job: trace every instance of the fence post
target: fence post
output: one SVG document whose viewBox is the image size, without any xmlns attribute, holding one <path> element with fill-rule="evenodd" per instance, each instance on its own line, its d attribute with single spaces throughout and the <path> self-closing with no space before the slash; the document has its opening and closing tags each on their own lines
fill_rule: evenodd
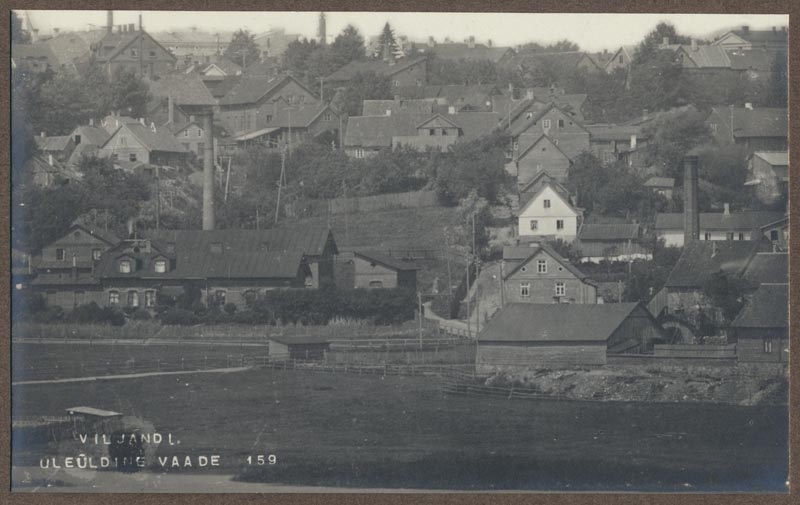
<svg viewBox="0 0 800 505">
<path fill-rule="evenodd" d="M 207 369 L 207 356 L 204 356 L 203 367 L 204 370 Z"/>
<path fill-rule="evenodd" d="M 157 371 L 160 371 L 161 370 L 160 365 L 160 359 L 157 359 Z"/>
<path fill-rule="evenodd" d="M 184 359 L 185 358 L 181 357 L 181 370 L 184 370 Z"/>
</svg>

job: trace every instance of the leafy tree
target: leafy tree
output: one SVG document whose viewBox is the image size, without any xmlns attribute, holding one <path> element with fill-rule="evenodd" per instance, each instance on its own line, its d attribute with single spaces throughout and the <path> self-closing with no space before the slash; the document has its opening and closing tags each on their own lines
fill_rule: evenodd
<svg viewBox="0 0 800 505">
<path fill-rule="evenodd" d="M 730 277 L 721 270 L 712 274 L 703 285 L 703 292 L 720 311 L 724 319 L 722 324 L 729 324 L 738 314 L 744 305 L 744 293 L 752 287 L 747 282 L 742 279 L 734 277 Z"/>
<path fill-rule="evenodd" d="M 441 162 L 435 169 L 435 187 L 440 200 L 445 205 L 456 205 L 462 199 L 467 197 L 473 190 L 477 191 L 477 195 L 493 203 L 499 202 L 500 196 L 507 187 L 509 177 L 505 170 L 505 148 L 509 142 L 504 134 L 495 133 L 472 142 L 459 143 L 454 145 L 450 154 L 441 158 Z"/>
<path fill-rule="evenodd" d="M 643 65 L 647 65 L 651 60 L 656 52 L 659 52 L 659 47 L 662 43 L 664 38 L 668 38 L 670 44 L 687 44 L 691 43 L 691 38 L 680 35 L 672 24 L 665 22 L 661 22 L 650 32 L 645 37 L 637 47 L 632 63 L 634 66 Z"/>
<path fill-rule="evenodd" d="M 344 92 L 342 108 L 348 115 L 353 116 L 361 115 L 364 100 L 377 99 L 389 99 L 393 98 L 390 77 L 378 75 L 373 72 L 364 72 L 355 75 Z"/>
<path fill-rule="evenodd" d="M 364 38 L 360 33 L 357 28 L 352 25 L 347 25 L 343 31 L 334 40 L 330 47 L 330 58 L 333 64 L 339 67 L 355 60 L 364 59 L 366 50 Z"/>
<path fill-rule="evenodd" d="M 339 67 L 332 58 L 331 53 L 331 49 L 326 46 L 317 46 L 310 54 L 306 62 L 306 72 L 302 77 L 307 84 L 314 85 L 315 90 L 320 79 L 334 72 Z"/>
<path fill-rule="evenodd" d="M 11 42 L 15 44 L 28 44 L 32 41 L 30 35 L 23 27 L 22 19 L 12 9 L 11 14 Z"/>
<path fill-rule="evenodd" d="M 787 58 L 786 53 L 780 51 L 775 53 L 771 66 L 771 70 L 768 89 L 767 104 L 774 107 L 788 107 L 788 77 Z"/>
<path fill-rule="evenodd" d="M 137 118 L 146 116 L 148 102 L 150 98 L 150 94 L 148 85 L 132 71 L 126 69 L 118 68 L 114 73 L 110 87 L 109 94 L 109 104 L 110 110 L 116 111 L 129 116 Z"/>
<path fill-rule="evenodd" d="M 637 113 L 643 109 L 654 111 L 659 110 L 666 110 L 672 107 L 686 104 L 687 100 L 682 78 L 683 69 L 672 51 L 655 50 L 649 53 L 649 58 L 638 64 L 632 64 L 630 69 L 629 88 L 629 103 L 632 108 L 631 113 Z"/>
<path fill-rule="evenodd" d="M 680 179 L 682 173 L 683 157 L 694 147 L 711 141 L 712 137 L 710 130 L 705 124 L 703 115 L 693 111 L 686 111 L 677 113 L 665 115 L 646 128 L 644 133 L 652 139 L 648 147 L 648 162 L 662 167 L 663 173 L 668 176 Z"/>
<path fill-rule="evenodd" d="M 90 118 L 97 117 L 103 104 L 97 102 L 96 98 L 97 88 L 87 87 L 85 79 L 63 72 L 57 74 L 40 88 L 40 106 L 31 112 L 35 123 L 45 127 L 48 135 L 67 135 L 78 125 L 87 123 Z"/>
<path fill-rule="evenodd" d="M 85 202 L 87 209 L 108 209 L 112 221 L 112 225 L 119 233 L 124 234 L 125 226 L 128 220 L 137 216 L 142 203 L 150 199 L 151 193 L 151 184 L 142 176 L 115 169 L 110 159 L 91 156 L 82 158 L 78 164 L 78 170 L 84 174 L 83 184 L 88 195 Z"/>
<path fill-rule="evenodd" d="M 435 50 L 428 53 L 427 66 L 429 84 L 437 85 L 458 84 L 468 85 L 477 84 L 494 84 L 498 79 L 498 71 L 496 65 L 489 60 L 455 60 L 441 59 L 436 57 Z"/>
<path fill-rule="evenodd" d="M 304 77 L 308 69 L 308 60 L 313 51 L 319 46 L 315 40 L 299 39 L 289 43 L 283 57 L 283 65 L 285 70 L 289 70 L 296 75 Z"/>
<path fill-rule="evenodd" d="M 261 52 L 259 47 L 255 41 L 255 36 L 246 30 L 240 29 L 234 33 L 229 43 L 224 52 L 224 56 L 230 60 L 238 64 L 244 68 L 259 61 Z"/>
<path fill-rule="evenodd" d="M 580 49 L 579 45 L 567 39 L 563 39 L 552 44 L 544 45 L 534 42 L 528 43 L 521 46 L 520 53 L 537 53 L 560 52 L 564 52 L 579 51 Z"/>
<path fill-rule="evenodd" d="M 421 161 L 419 153 L 409 148 L 402 148 L 382 151 L 377 155 L 362 161 L 363 166 L 356 170 L 363 174 L 359 189 L 366 195 L 401 192 L 418 190 L 425 184 L 426 180 L 424 176 L 425 164 Z M 357 164 L 357 160 L 353 160 L 352 166 Z"/>
<path fill-rule="evenodd" d="M 683 249 L 675 247 L 665 247 L 662 240 L 654 244 L 653 260 L 636 260 L 630 266 L 630 274 L 626 281 L 622 299 L 628 302 L 636 302 L 640 301 L 646 303 L 650 301 L 654 295 L 662 289 Z"/>
</svg>

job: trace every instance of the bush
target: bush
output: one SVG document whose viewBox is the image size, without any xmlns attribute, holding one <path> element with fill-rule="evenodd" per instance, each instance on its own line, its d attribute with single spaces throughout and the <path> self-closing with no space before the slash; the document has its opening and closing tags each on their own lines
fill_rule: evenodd
<svg viewBox="0 0 800 505">
<path fill-rule="evenodd" d="M 109 324 L 115 326 L 120 326 L 124 325 L 126 320 L 125 315 L 122 311 L 111 307 L 100 307 L 96 302 L 90 302 L 92 303 L 80 305 L 74 308 L 65 318 L 66 322 L 101 324 Z"/>
<path fill-rule="evenodd" d="M 236 312 L 237 308 L 237 306 L 233 303 L 228 302 L 224 306 L 224 310 L 227 314 L 232 315 Z"/>
<path fill-rule="evenodd" d="M 147 310 L 141 309 L 137 309 L 130 314 L 130 318 L 133 320 L 143 321 L 144 320 L 151 320 L 151 315 Z"/>
<path fill-rule="evenodd" d="M 200 322 L 199 317 L 193 312 L 189 310 L 178 308 L 171 308 L 163 312 L 160 316 L 162 324 L 167 325 L 195 325 Z"/>
</svg>

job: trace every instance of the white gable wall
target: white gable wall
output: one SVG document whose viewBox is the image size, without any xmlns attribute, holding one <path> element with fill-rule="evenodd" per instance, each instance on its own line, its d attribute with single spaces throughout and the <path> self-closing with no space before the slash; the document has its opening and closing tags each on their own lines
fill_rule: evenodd
<svg viewBox="0 0 800 505">
<path fill-rule="evenodd" d="M 539 194 L 530 201 L 522 211 L 518 219 L 519 236 L 552 236 L 567 241 L 573 241 L 577 235 L 578 219 L 579 213 L 554 190 L 551 186 L 547 185 L 541 190 Z M 559 229 L 557 221 L 563 221 L 563 228 Z M 534 220 L 536 224 L 536 230 L 532 229 L 531 224 Z M 544 206 L 547 199 L 550 203 L 549 209 Z"/>
</svg>

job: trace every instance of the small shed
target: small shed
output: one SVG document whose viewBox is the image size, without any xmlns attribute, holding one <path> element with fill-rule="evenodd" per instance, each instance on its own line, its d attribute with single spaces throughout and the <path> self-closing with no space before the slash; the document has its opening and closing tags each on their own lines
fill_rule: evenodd
<svg viewBox="0 0 800 505">
<path fill-rule="evenodd" d="M 640 354 L 652 352 L 653 340 L 663 337 L 663 330 L 649 312 L 640 303 L 621 303 L 617 304 L 509 304 L 492 319 L 478 336 L 477 361 L 476 366 L 479 372 L 495 372 L 501 370 L 516 370 L 534 368 L 597 365 L 605 365 L 607 354 L 615 353 Z"/>
<path fill-rule="evenodd" d="M 739 362 L 748 363 L 788 363 L 789 353 L 789 343 L 788 284 L 761 284 L 757 290 L 748 298 L 743 308 L 735 320 L 730 325 L 728 336 L 729 342 L 735 342 L 737 347 L 737 357 Z"/>
<path fill-rule="evenodd" d="M 272 360 L 323 360 L 330 347 L 330 343 L 326 337 L 318 336 L 297 336 L 291 337 L 277 336 L 269 337 L 269 355 Z"/>
<path fill-rule="evenodd" d="M 368 289 L 389 288 L 406 288 L 416 291 L 418 266 L 412 262 L 395 258 L 384 253 L 356 251 L 351 253 L 344 253 L 339 256 L 337 273 L 341 276 L 343 282 L 338 284 L 343 288 L 364 288 Z M 348 285 L 344 286 L 345 281 Z"/>
</svg>

